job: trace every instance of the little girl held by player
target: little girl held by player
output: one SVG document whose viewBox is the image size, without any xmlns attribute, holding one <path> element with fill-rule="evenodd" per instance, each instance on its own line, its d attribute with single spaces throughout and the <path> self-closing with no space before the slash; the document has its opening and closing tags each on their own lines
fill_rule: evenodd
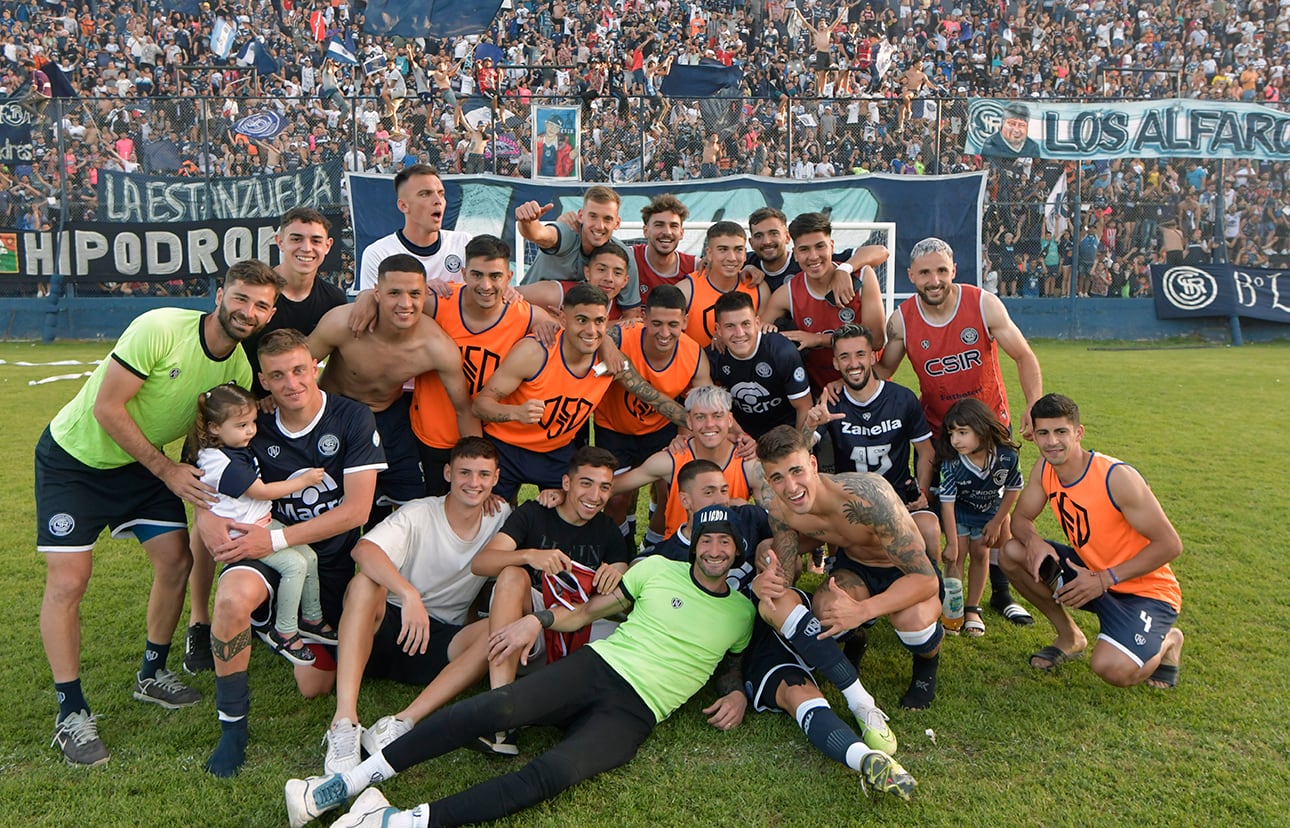
<svg viewBox="0 0 1290 828">
<path fill-rule="evenodd" d="M 941 432 L 936 439 L 937 456 L 941 463 L 940 499 L 944 532 L 947 539 L 944 560 L 946 577 L 962 579 L 967 557 L 971 557 L 961 631 L 967 636 L 978 637 L 985 633 L 980 604 L 989 568 L 989 549 L 1000 547 L 1009 536 L 1009 516 L 1023 486 L 1019 465 L 1018 445 L 993 411 L 978 399 L 968 398 L 955 403 L 946 414 Z"/>
<path fill-rule="evenodd" d="M 252 393 L 234 384 L 216 386 L 199 397 L 192 438 L 199 451 L 196 463 L 203 473 L 201 480 L 216 490 L 219 501 L 210 507 L 213 514 L 241 523 L 265 525 L 273 532 L 280 532 L 284 525 L 271 518 L 272 501 L 323 482 L 323 468 L 306 469 L 291 479 L 273 483 L 260 481 L 258 462 L 248 446 L 256 433 L 257 407 Z M 293 664 L 311 666 L 315 657 L 304 639 L 335 646 L 338 634 L 322 617 L 317 559 L 313 548 L 303 544 L 280 549 L 259 560 L 279 573 L 274 628 L 258 635 Z"/>
</svg>

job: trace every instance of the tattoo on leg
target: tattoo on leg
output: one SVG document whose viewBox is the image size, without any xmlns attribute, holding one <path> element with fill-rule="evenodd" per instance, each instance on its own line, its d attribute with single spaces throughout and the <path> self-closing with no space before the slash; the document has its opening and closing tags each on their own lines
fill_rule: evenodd
<svg viewBox="0 0 1290 828">
<path fill-rule="evenodd" d="M 215 658 L 225 662 L 229 661 L 251 644 L 251 628 L 249 627 L 236 634 L 230 639 L 226 641 L 212 635 L 212 648 Z"/>
</svg>

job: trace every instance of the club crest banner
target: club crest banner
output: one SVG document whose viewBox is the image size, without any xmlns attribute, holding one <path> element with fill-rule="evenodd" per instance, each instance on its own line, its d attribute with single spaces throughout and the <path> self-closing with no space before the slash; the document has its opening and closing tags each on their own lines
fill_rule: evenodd
<svg viewBox="0 0 1290 828">
<path fill-rule="evenodd" d="M 1235 316 L 1290 324 L 1290 272 L 1258 268 L 1245 268 L 1232 265 L 1151 265 L 1151 278 L 1156 314 L 1161 320 L 1204 316 Z"/>
</svg>

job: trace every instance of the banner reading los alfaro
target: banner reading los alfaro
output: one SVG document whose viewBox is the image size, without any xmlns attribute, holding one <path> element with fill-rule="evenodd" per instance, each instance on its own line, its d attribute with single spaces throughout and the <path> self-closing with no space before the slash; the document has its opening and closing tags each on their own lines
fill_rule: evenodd
<svg viewBox="0 0 1290 828">
<path fill-rule="evenodd" d="M 1290 160 L 1290 113 L 1252 103 L 1181 99 L 1083 103 L 1060 103 L 1037 99 L 972 99 L 969 104 L 969 118 L 964 153 L 998 158 L 1035 157 L 1060 160 L 1101 159 L 1137 157 Z"/>
<path fill-rule="evenodd" d="M 98 219 L 104 222 L 167 222 L 205 221 L 210 219 L 241 220 L 252 218 L 277 218 L 292 207 L 305 206 L 331 213 L 344 202 L 341 190 L 342 162 L 336 160 L 286 173 L 272 175 L 212 178 L 173 176 L 156 176 L 100 170 L 97 187 Z"/>
<path fill-rule="evenodd" d="M 984 197 L 985 173 L 977 172 L 944 176 L 851 176 L 800 182 L 744 175 L 685 182 L 614 185 L 621 197 L 620 218 L 639 221 L 640 211 L 655 195 L 674 193 L 689 208 L 689 222 L 735 221 L 745 226 L 751 212 L 766 205 L 782 210 L 790 219 L 804 212 L 827 211 L 833 223 L 859 221 L 897 223 L 897 247 L 894 271 L 897 293 L 913 292 L 907 277 L 911 245 L 928 236 L 938 236 L 956 250 L 957 280 L 977 284 L 980 219 Z M 552 221 L 563 212 L 580 209 L 587 184 L 559 184 L 489 176 L 449 176 L 443 179 L 448 202 L 443 225 L 473 234 L 498 234 L 514 248 L 515 208 L 531 200 L 555 205 L 546 217 Z M 403 217 L 394 203 L 391 175 L 348 174 L 357 262 L 366 246 L 403 226 Z"/>
<path fill-rule="evenodd" d="M 1174 265 L 1151 265 L 1151 277 L 1156 316 L 1162 319 L 1185 318 L 1201 316 L 1235 316 L 1290 324 L 1290 272 L 1258 268 L 1247 268 L 1230 265 Z"/>
</svg>

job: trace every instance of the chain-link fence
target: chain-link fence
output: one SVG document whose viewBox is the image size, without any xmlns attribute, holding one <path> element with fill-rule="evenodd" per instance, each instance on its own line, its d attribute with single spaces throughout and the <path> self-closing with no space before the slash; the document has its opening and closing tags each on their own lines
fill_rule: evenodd
<svg viewBox="0 0 1290 828">
<path fill-rule="evenodd" d="M 591 182 L 676 181 L 745 174 L 798 179 L 870 174 L 942 174 L 983 168 L 981 158 L 962 155 L 968 107 L 966 98 L 678 98 L 613 96 L 468 98 L 344 99 L 337 94 L 321 98 L 123 97 L 54 101 L 32 122 L 33 158 L 13 164 L 0 185 L 0 228 L 58 229 L 61 222 L 112 221 L 98 201 L 101 170 L 187 177 L 206 186 L 234 178 L 287 173 L 323 164 L 340 164 L 345 170 L 391 172 L 412 161 L 431 164 L 445 174 L 478 173 L 525 177 L 533 174 L 534 113 L 548 107 L 573 107 L 581 114 L 576 142 L 582 179 Z M 1223 239 L 1231 260 L 1250 265 L 1286 266 L 1290 252 L 1289 164 L 1228 161 L 1223 226 L 1215 234 L 1218 163 L 1211 159 L 1086 161 L 1079 164 L 1021 159 L 990 163 L 983 231 L 982 271 L 1003 295 L 1133 294 L 1149 290 L 1144 268 L 1181 248 L 1183 255 L 1208 261 L 1216 234 Z M 206 287 L 173 280 L 116 283 L 101 290 L 125 295 L 188 292 Z M 317 207 L 342 219 L 337 234 L 345 251 L 352 249 L 344 197 Z M 274 128 L 254 138 L 234 128 L 241 119 L 268 113 Z M 352 276 L 352 256 L 326 276 L 342 284 Z M 38 293 L 43 284 L 11 282 L 7 292 Z M 1064 176 L 1068 185 L 1058 198 L 1053 187 Z"/>
</svg>

